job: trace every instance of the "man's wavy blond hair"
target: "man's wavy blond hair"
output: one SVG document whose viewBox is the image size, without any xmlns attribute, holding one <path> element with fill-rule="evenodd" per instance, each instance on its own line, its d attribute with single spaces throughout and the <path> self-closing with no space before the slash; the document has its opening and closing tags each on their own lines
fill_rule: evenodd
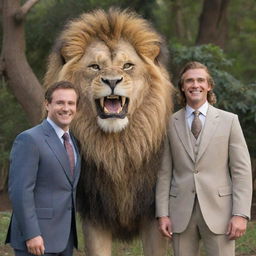
<svg viewBox="0 0 256 256">
<path fill-rule="evenodd" d="M 183 82 L 184 84 L 184 79 L 183 74 L 189 70 L 192 69 L 201 69 L 205 70 L 208 76 L 207 79 L 208 82 L 211 87 L 211 89 L 207 94 L 207 101 L 212 105 L 216 103 L 217 101 L 215 93 L 213 91 L 215 84 L 213 79 L 207 67 L 203 64 L 199 62 L 193 61 L 189 62 L 181 69 L 180 75 L 179 73 L 178 87 L 180 95 L 179 102 L 182 106 L 185 106 L 187 101 L 185 95 L 185 94 L 182 90 Z"/>
</svg>

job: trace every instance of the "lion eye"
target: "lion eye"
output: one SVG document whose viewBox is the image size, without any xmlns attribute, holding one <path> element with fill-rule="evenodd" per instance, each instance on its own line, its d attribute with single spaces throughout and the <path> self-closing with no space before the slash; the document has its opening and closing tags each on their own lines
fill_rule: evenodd
<svg viewBox="0 0 256 256">
<path fill-rule="evenodd" d="M 92 64 L 88 66 L 90 68 L 95 71 L 96 71 L 100 70 L 100 66 L 97 64 Z"/>
<path fill-rule="evenodd" d="M 125 63 L 123 66 L 123 70 L 131 70 L 134 66 L 134 64 L 130 63 Z"/>
</svg>

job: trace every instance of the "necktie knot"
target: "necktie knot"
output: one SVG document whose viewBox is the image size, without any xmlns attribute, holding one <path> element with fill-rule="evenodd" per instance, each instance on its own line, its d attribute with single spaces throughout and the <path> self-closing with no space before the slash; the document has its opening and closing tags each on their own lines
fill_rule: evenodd
<svg viewBox="0 0 256 256">
<path fill-rule="evenodd" d="M 193 112 L 196 117 L 199 117 L 200 113 L 200 111 L 198 110 L 196 110 Z"/>
<path fill-rule="evenodd" d="M 66 132 L 65 132 L 62 137 L 64 141 L 68 141 L 69 143 L 69 134 Z"/>
</svg>

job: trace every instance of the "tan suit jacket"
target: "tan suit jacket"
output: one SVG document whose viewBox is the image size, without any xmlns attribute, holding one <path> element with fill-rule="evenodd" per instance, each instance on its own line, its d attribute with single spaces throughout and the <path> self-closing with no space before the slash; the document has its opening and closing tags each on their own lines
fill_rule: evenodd
<svg viewBox="0 0 256 256">
<path fill-rule="evenodd" d="M 186 228 L 189 222 L 193 208 L 195 196 L 196 194 L 205 221 L 211 231 L 216 234 L 226 234 L 228 222 L 233 214 L 241 214 L 250 218 L 250 213 L 252 193 L 252 182 L 250 158 L 246 144 L 238 119 L 237 115 L 217 109 L 210 105 L 209 106 L 203 130 L 201 132 L 201 139 L 197 155 L 195 155 L 191 142 L 189 132 L 185 118 L 185 109 L 182 109 L 174 114 L 171 118 L 161 168 L 159 171 L 156 192 L 156 217 L 170 216 L 173 227 L 173 232 L 178 233 L 183 232 Z"/>
</svg>

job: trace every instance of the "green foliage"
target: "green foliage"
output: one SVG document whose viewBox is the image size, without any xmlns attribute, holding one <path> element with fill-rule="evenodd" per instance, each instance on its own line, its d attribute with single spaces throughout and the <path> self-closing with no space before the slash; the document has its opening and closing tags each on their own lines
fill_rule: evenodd
<svg viewBox="0 0 256 256">
<path fill-rule="evenodd" d="M 154 18 L 154 23 L 159 31 L 165 36 L 167 40 L 172 40 L 172 42 L 176 42 L 181 43 L 187 45 L 193 45 L 198 32 L 199 19 L 198 18 L 200 14 L 202 6 L 203 0 L 196 1 L 190 0 L 161 0 L 157 2 L 157 7 L 153 10 Z"/>
<path fill-rule="evenodd" d="M 255 71 L 256 47 L 256 36 L 255 38 L 256 24 L 255 16 L 256 10 L 256 4 L 255 0 L 234 0 L 229 2 L 229 5 L 227 17 L 228 21 L 228 29 L 227 40 L 225 44 L 225 52 L 228 57 L 229 58 L 234 60 L 232 65 L 226 70 L 236 75 L 236 77 L 247 83 L 256 82 Z M 154 23 L 159 31 L 169 40 L 170 40 L 174 43 L 178 43 L 187 46 L 193 46 L 197 37 L 201 11 L 202 12 L 203 0 L 196 1 L 190 0 L 157 0 L 157 8 L 153 9 L 154 17 Z"/>
<path fill-rule="evenodd" d="M 3 80 L 0 84 L 0 104 L 2 108 L 0 112 L 0 179 L 0 190 L 3 189 L 6 184 L 7 173 L 8 167 L 8 161 L 10 149 L 12 144 L 13 140 L 18 133 L 28 127 L 28 123 L 25 118 L 25 115 L 23 111 L 12 94 L 8 90 Z"/>
<path fill-rule="evenodd" d="M 4 212 L 0 214 L 0 245 L 4 244 L 5 239 L 6 235 L 7 228 L 10 220 L 10 213 Z M 1 252 L 0 254 L 1 256 Z"/>
<path fill-rule="evenodd" d="M 256 139 L 255 135 L 256 115 L 256 84 L 245 84 L 238 80 L 231 74 L 226 71 L 231 66 L 233 62 L 225 56 L 224 52 L 219 47 L 212 45 L 206 45 L 190 47 L 186 47 L 175 43 L 171 48 L 171 52 L 172 70 L 174 70 L 174 84 L 177 79 L 178 72 L 185 63 L 192 60 L 201 62 L 208 67 L 214 79 L 216 85 L 214 91 L 217 97 L 217 102 L 216 106 L 222 109 L 238 114 L 251 154 L 251 156 L 256 156 Z"/>
<path fill-rule="evenodd" d="M 256 36 L 255 38 L 256 24 L 255 16 L 256 10 L 256 2 L 253 0 L 234 0 L 230 3 L 229 14 L 229 38 L 226 45 L 225 49 L 228 56 L 235 59 L 234 63 L 230 69 L 236 76 L 242 79 L 248 83 L 254 82 L 256 81 L 255 72 L 256 46 Z"/>
</svg>

